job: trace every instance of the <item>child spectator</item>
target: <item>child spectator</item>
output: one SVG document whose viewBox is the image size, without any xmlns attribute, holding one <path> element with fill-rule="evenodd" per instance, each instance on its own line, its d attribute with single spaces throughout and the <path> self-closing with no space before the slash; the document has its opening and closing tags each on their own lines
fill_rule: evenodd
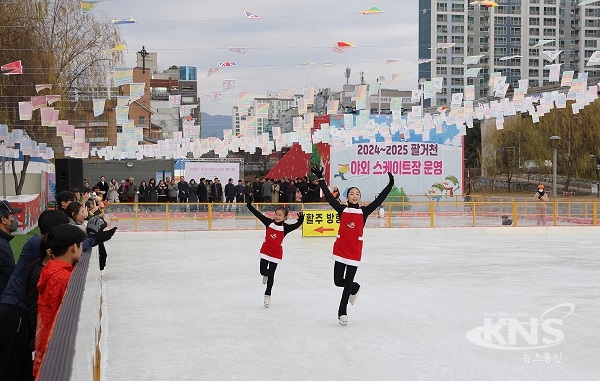
<svg viewBox="0 0 600 381">
<path fill-rule="evenodd" d="M 43 360 L 53 325 L 64 296 L 72 272 L 81 255 L 85 233 L 77 227 L 69 224 L 64 224 L 55 228 L 48 233 L 48 245 L 51 255 L 51 259 L 41 272 L 38 284 L 38 316 L 36 334 L 33 373 L 36 378 Z"/>
<path fill-rule="evenodd" d="M 285 235 L 301 226 L 303 221 L 303 213 L 298 211 L 298 221 L 293 224 L 286 224 L 283 222 L 287 219 L 289 211 L 283 206 L 276 207 L 274 219 L 268 218 L 251 205 L 252 199 L 248 197 L 247 204 L 248 209 L 266 226 L 266 232 L 265 239 L 260 250 L 260 274 L 264 277 L 262 278 L 263 284 L 267 284 L 264 296 L 264 305 L 268 308 L 271 302 L 271 291 L 274 281 L 274 276 L 278 263 L 281 262 L 283 255 L 282 243 Z"/>
<path fill-rule="evenodd" d="M 33 343 L 35 336 L 35 332 L 37 317 L 37 284 L 42 266 L 41 249 L 42 236 L 33 236 L 24 245 L 15 268 L 11 275 L 7 286 L 0 299 L 0 352 L 0 380 L 21 380 L 32 379 L 32 359 L 31 355 L 34 349 Z M 45 235 L 56 226 L 69 223 L 69 219 L 63 211 L 53 210 L 46 210 L 39 215 L 38 224 L 41 234 Z"/>
<path fill-rule="evenodd" d="M 311 170 L 316 176 L 327 201 L 339 214 L 340 220 L 338 235 L 333 247 L 334 271 L 334 282 L 337 287 L 344 287 L 338 311 L 338 317 L 340 325 L 347 325 L 348 320 L 347 311 L 348 302 L 354 304 L 361 286 L 353 280 L 361 260 L 363 244 L 363 230 L 368 216 L 376 210 L 383 202 L 390 192 L 394 184 L 394 176 L 388 171 L 389 182 L 373 202 L 365 206 L 359 206 L 361 191 L 356 187 L 350 187 L 346 193 L 347 205 L 340 204 L 331 193 L 324 179 L 322 169 L 314 166 Z"/>
</svg>

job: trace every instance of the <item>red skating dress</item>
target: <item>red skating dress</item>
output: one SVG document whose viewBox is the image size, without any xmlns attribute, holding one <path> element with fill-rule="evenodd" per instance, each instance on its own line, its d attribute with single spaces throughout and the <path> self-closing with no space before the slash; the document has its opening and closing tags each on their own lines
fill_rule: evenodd
<svg viewBox="0 0 600 381">
<path fill-rule="evenodd" d="M 358 266 L 361 260 L 363 245 L 363 238 L 364 220 L 362 208 L 355 208 L 345 207 L 342 212 L 340 218 L 340 224 L 337 237 L 333 247 L 333 260 L 349 265 Z"/>
</svg>

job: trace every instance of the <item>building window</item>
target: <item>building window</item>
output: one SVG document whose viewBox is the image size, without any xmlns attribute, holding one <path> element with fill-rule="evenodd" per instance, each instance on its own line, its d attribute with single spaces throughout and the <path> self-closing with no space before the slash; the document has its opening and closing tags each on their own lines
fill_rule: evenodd
<svg viewBox="0 0 600 381">
<path fill-rule="evenodd" d="M 530 17 L 529 20 L 529 24 L 533 26 L 536 25 L 540 25 L 540 19 L 536 17 Z"/>
<path fill-rule="evenodd" d="M 464 23 L 464 16 L 462 15 L 452 15 L 452 23 Z"/>
<path fill-rule="evenodd" d="M 447 15 L 443 14 L 444 15 L 439 15 L 438 13 L 437 18 L 437 23 L 442 22 L 446 23 L 447 21 Z"/>
<path fill-rule="evenodd" d="M 457 4 L 453 3 L 452 6 L 452 12 L 464 12 L 464 4 Z"/>
<path fill-rule="evenodd" d="M 447 73 L 447 67 L 437 67 L 436 71 L 438 75 L 446 75 Z"/>
<path fill-rule="evenodd" d="M 447 10 L 447 4 L 445 3 L 438 3 L 437 6 L 437 11 L 439 11 L 446 12 Z"/>
<path fill-rule="evenodd" d="M 145 116 L 139 116 L 139 122 L 138 126 L 145 126 Z"/>
</svg>

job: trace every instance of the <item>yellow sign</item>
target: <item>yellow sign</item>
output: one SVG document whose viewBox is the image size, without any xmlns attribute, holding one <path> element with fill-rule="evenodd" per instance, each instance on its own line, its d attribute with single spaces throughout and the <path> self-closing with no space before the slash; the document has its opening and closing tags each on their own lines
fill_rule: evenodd
<svg viewBox="0 0 600 381">
<path fill-rule="evenodd" d="M 304 219 L 302 227 L 302 236 L 336 236 L 339 228 L 339 214 L 334 210 L 303 210 L 304 215 Z"/>
</svg>

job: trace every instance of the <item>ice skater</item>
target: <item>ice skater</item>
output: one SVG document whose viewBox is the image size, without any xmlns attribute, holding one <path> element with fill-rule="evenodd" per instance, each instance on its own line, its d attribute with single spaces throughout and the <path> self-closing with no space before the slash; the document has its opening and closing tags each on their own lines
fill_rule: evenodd
<svg viewBox="0 0 600 381">
<path fill-rule="evenodd" d="M 297 213 L 298 221 L 293 224 L 288 224 L 284 223 L 288 216 L 289 210 L 282 205 L 275 209 L 275 215 L 274 219 L 268 218 L 251 205 L 252 198 L 248 196 L 247 203 L 248 209 L 265 225 L 266 229 L 265 239 L 260 250 L 260 273 L 262 277 L 263 284 L 267 284 L 264 296 L 264 306 L 268 308 L 271 303 L 271 292 L 274 281 L 274 276 L 277 266 L 281 262 L 283 255 L 282 241 L 287 234 L 301 226 L 304 218 L 302 211 Z"/>
<path fill-rule="evenodd" d="M 334 273 L 334 284 L 338 287 L 344 287 L 338 311 L 338 319 L 340 324 L 346 326 L 348 321 L 347 310 L 348 302 L 354 304 L 361 288 L 360 284 L 353 281 L 361 260 L 363 243 L 363 230 L 368 216 L 381 205 L 390 192 L 394 184 L 394 176 L 388 171 L 389 183 L 379 194 L 374 201 L 365 206 L 359 206 L 361 195 L 360 190 L 356 187 L 349 187 L 346 195 L 347 205 L 340 204 L 330 192 L 324 179 L 322 168 L 314 167 L 310 169 L 317 177 L 326 199 L 331 206 L 340 216 L 340 223 L 337 237 L 333 247 Z"/>
</svg>

